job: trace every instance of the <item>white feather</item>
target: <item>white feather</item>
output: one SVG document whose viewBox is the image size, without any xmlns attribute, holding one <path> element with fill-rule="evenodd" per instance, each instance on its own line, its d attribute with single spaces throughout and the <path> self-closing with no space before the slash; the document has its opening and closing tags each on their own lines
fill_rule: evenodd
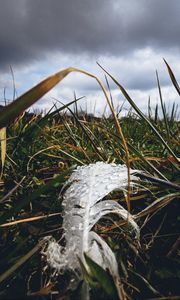
<svg viewBox="0 0 180 300">
<path fill-rule="evenodd" d="M 106 196 L 113 191 L 118 190 L 126 190 L 127 186 L 127 170 L 126 166 L 113 164 L 109 164 L 102 162 L 97 162 L 97 163 L 79 167 L 73 172 L 65 186 L 70 185 L 65 192 L 63 201 L 64 211 L 63 227 L 66 244 L 65 248 L 54 241 L 49 242 L 46 254 L 48 263 L 60 272 L 62 272 L 66 269 L 72 271 L 76 276 L 77 281 L 81 278 L 82 273 L 78 258 L 80 258 L 87 269 L 84 257 L 84 252 L 104 269 L 109 269 L 110 273 L 115 277 L 118 277 L 118 265 L 114 254 L 106 242 L 92 230 L 93 226 L 98 222 L 100 218 L 108 214 L 113 213 L 119 215 L 122 219 L 126 220 L 128 219 L 132 229 L 138 238 L 139 236 L 139 230 L 138 226 L 134 220 L 132 215 L 127 212 L 120 204 L 112 200 L 101 200 Z M 131 182 L 138 179 L 133 173 L 138 172 L 134 170 L 130 170 L 131 178 Z"/>
</svg>

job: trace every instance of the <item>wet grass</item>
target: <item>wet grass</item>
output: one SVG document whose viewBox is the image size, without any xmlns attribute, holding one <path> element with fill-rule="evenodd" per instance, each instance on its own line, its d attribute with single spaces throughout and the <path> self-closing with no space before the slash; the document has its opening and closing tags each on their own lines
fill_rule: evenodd
<svg viewBox="0 0 180 300">
<path fill-rule="evenodd" d="M 23 105 L 19 105 L 19 98 L 9 109 L 8 105 L 0 114 L 1 162 L 2 171 L 0 186 L 0 218 L 1 222 L 0 251 L 0 299 L 23 299 L 29 296 L 33 299 L 79 299 L 78 290 L 72 296 L 67 289 L 68 274 L 55 278 L 40 254 L 43 246 L 41 242 L 42 238 L 49 235 L 59 238 L 62 234 L 62 209 L 59 193 L 65 181 L 76 166 L 98 161 L 105 161 L 128 165 L 139 170 L 143 170 L 151 176 L 158 178 L 163 181 L 152 182 L 145 180 L 139 190 L 129 191 L 130 204 L 132 213 L 138 215 L 138 223 L 141 229 L 141 239 L 139 244 L 124 229 L 123 225 L 118 220 L 104 219 L 94 229 L 105 238 L 117 256 L 124 297 L 123 299 L 176 299 L 180 295 L 179 282 L 180 278 L 179 267 L 179 224 L 180 220 L 179 211 L 179 144 L 180 140 L 179 131 L 179 122 L 177 116 L 177 109 L 174 105 L 169 113 L 161 97 L 161 88 L 158 80 L 158 88 L 161 101 L 153 113 L 150 102 L 147 115 L 143 114 L 121 85 L 108 73 L 133 108 L 124 118 L 118 118 L 112 106 L 112 116 L 108 118 L 96 118 L 91 116 L 79 114 L 77 110 L 70 109 L 70 105 L 77 103 L 78 99 L 73 100 L 65 107 L 51 111 L 44 116 L 34 114 L 22 113 L 22 111 L 33 103 L 59 81 L 59 77 L 50 77 L 50 81 L 40 84 L 33 90 L 20 97 L 20 102 L 27 102 Z M 115 299 L 110 280 L 108 281 L 111 293 L 107 293 L 104 283 L 107 278 L 96 268 L 94 278 L 97 283 L 92 288 L 92 299 Z M 126 207 L 125 194 L 116 192 L 110 195 Z M 179 87 L 172 70 L 167 65 L 171 80 L 179 94 Z M 164 181 L 172 183 L 166 185 Z M 65 108 L 68 113 L 63 112 Z"/>
</svg>

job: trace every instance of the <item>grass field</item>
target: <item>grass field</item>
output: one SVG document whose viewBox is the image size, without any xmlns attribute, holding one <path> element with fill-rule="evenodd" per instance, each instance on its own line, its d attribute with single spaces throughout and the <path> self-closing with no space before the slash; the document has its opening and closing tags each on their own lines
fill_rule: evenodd
<svg viewBox="0 0 180 300">
<path fill-rule="evenodd" d="M 121 299 L 143 300 L 148 299 L 180 299 L 179 242 L 180 215 L 179 182 L 179 144 L 180 140 L 178 114 L 178 109 L 174 104 L 171 111 L 167 111 L 161 96 L 161 88 L 158 80 L 160 103 L 153 112 L 150 102 L 147 115 L 143 114 L 121 85 L 109 74 L 129 103 L 132 108 L 126 116 L 121 118 L 121 113 L 117 115 L 100 81 L 92 75 L 84 72 L 84 74 L 95 78 L 99 83 L 111 109 L 112 116 L 99 118 L 78 113 L 78 98 L 59 110 L 55 107 L 44 116 L 36 114 L 30 114 L 24 111 L 73 70 L 78 71 L 71 68 L 60 72 L 50 77 L 3 109 L 0 113 L 1 163 L 0 198 L 0 218 L 1 222 L 0 249 L 0 299 L 64 299 L 80 299 L 80 287 L 72 292 L 68 290 L 69 274 L 56 275 L 47 264 L 41 254 L 43 237 L 51 235 L 58 240 L 63 235 L 62 222 L 62 200 L 59 196 L 60 191 L 68 177 L 76 167 L 99 161 L 112 162 L 119 164 L 126 164 L 128 168 L 142 170 L 151 177 L 161 179 L 156 182 L 143 179 L 139 188 L 127 189 L 127 196 L 122 192 L 113 192 L 108 196 L 117 201 L 126 208 L 131 209 L 131 213 L 137 215 L 137 222 L 140 228 L 140 241 L 135 240 L 121 221 L 114 217 L 103 218 L 96 224 L 94 229 L 110 246 L 117 258 L 121 283 Z M 92 272 L 88 279 L 91 286 L 91 299 L 118 299 L 114 283 L 108 272 L 103 271 L 90 262 L 89 267 Z M 180 88 L 172 71 L 167 63 L 168 72 L 173 85 L 180 95 Z M 74 104 L 74 110 L 70 109 L 70 105 Z"/>
</svg>

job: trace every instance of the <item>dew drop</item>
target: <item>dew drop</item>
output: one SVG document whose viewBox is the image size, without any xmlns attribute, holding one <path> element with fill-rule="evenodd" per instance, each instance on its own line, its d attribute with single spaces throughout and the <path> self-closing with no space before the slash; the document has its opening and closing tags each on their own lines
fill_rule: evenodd
<svg viewBox="0 0 180 300">
<path fill-rule="evenodd" d="M 83 228 L 83 223 L 79 223 L 79 230 L 82 230 Z"/>
</svg>

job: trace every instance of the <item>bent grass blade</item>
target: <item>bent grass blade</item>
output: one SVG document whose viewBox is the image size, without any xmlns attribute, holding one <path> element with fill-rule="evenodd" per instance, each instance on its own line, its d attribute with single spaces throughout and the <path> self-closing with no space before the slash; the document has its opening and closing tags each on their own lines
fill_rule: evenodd
<svg viewBox="0 0 180 300">
<path fill-rule="evenodd" d="M 110 100 L 103 85 L 98 77 L 92 74 L 77 68 L 71 67 L 64 69 L 49 77 L 42 81 L 34 87 L 2 109 L 0 116 L 0 128 L 7 126 L 10 122 L 14 121 L 21 113 L 32 105 L 36 102 L 56 85 L 70 73 L 73 72 L 77 72 L 83 74 L 87 76 L 95 79 L 98 83 L 105 97 L 114 118 L 115 123 L 117 131 L 121 138 L 125 152 L 125 156 L 127 168 L 128 178 L 127 200 L 128 211 L 130 211 L 130 167 L 128 147 L 119 122 Z"/>
<path fill-rule="evenodd" d="M 34 87 L 19 97 L 1 110 L 0 117 L 0 128 L 1 128 L 5 126 L 10 122 L 14 121 L 22 112 L 28 108 L 43 96 L 49 91 L 58 83 L 71 72 L 75 69 L 71 68 L 67 68 L 49 77 L 42 81 Z"/>
</svg>

